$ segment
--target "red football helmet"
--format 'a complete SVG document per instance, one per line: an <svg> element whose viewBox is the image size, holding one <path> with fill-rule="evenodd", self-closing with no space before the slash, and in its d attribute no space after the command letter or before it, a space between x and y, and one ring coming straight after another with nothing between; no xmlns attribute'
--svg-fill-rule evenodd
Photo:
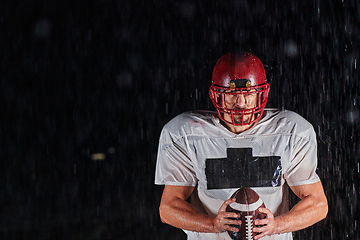
<svg viewBox="0 0 360 240"><path fill-rule="evenodd" d="M212 84L209 91L210 97L214 105L218 112L220 119L236 126L250 125L262 116L268 97L270 86L266 81L266 77L265 70L262 63L255 55L248 53L237 55L229 53L221 57L217 62L214 68L212 76ZM256 106L244 109L234 108L225 105L225 98L230 96L235 97L242 95L246 98L250 95L255 96L252 94L257 94ZM224 118L225 113L228 117Z"/></svg>

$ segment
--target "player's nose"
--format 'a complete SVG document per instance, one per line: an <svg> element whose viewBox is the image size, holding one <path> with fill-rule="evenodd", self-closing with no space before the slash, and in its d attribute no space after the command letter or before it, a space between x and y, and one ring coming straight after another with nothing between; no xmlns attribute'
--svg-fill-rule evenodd
<svg viewBox="0 0 360 240"><path fill-rule="evenodd" d="M237 95L237 97L235 103L240 109L242 109L246 107L246 102L245 98L243 94L241 94Z"/></svg>

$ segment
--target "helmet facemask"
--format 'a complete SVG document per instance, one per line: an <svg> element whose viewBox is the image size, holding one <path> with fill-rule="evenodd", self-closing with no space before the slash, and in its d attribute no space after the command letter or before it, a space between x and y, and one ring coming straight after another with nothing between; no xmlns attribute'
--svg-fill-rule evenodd
<svg viewBox="0 0 360 240"><path fill-rule="evenodd" d="M218 112L219 117L223 121L233 125L238 126L250 125L259 119L260 119L263 113L268 97L270 86L266 81L264 84L257 86L241 88L236 88L232 87L228 88L211 85L209 93L211 99L214 105ZM235 102L239 97L244 98L246 105L251 99L253 102L252 106L241 109L231 104Z"/></svg>

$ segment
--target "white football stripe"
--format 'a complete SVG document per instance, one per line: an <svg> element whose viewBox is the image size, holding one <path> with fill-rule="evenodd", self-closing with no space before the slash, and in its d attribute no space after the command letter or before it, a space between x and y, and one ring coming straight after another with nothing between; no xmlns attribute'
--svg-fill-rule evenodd
<svg viewBox="0 0 360 240"><path fill-rule="evenodd" d="M242 204L235 202L230 204L230 208L231 207L236 210L239 211L254 211L258 208L263 204L263 201L259 198L257 202L250 204Z"/></svg>

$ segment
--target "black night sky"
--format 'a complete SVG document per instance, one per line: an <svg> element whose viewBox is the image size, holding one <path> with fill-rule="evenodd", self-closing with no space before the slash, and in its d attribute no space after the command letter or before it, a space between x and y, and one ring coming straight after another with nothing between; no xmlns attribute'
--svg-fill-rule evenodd
<svg viewBox="0 0 360 240"><path fill-rule="evenodd" d="M81 1L3 0L0 4L0 150L2 158L0 172L0 233L3 239L187 239L181 231L161 223L158 216L158 208L162 187L153 185L158 139L162 126L172 118L183 111L199 109L213 109L208 94L213 66L220 56L230 51L251 51L262 60L271 86L268 107L283 108L295 111L311 122L317 134L319 159L318 172L329 200L329 213L326 219L310 228L294 233L294 239L360 239L360 169L360 93L359 74L360 2L355 0L271 1L236 0L228 1L205 0L201 1L107 0ZM291 205L298 201L293 195Z"/></svg>

